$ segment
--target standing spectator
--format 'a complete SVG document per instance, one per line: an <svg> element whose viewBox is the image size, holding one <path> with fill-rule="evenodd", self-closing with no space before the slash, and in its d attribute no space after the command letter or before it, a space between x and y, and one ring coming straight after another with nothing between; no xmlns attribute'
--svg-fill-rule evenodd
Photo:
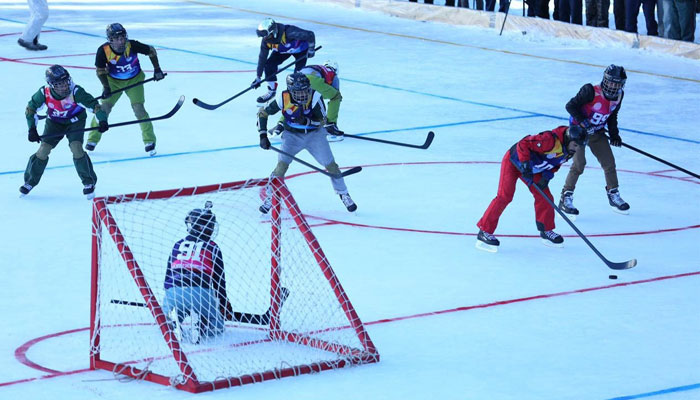
<svg viewBox="0 0 700 400"><path fill-rule="evenodd" d="M613 11L615 23L615 30L625 30L625 0L613 0Z"/></svg>
<svg viewBox="0 0 700 400"><path fill-rule="evenodd" d="M530 17L539 17L545 19L549 19L549 7L548 0L526 0L526 4L528 5L527 16Z"/></svg>
<svg viewBox="0 0 700 400"><path fill-rule="evenodd" d="M135 40L130 40L124 27L119 23L114 23L107 26L106 33L108 41L100 46L96 52L95 63L97 76L103 87L101 107L109 115L112 109L124 92L128 96L135 117L140 120L150 118L144 106L145 101L144 86L140 85L112 94L112 92L145 80L145 75L140 65L138 54L143 54L148 56L154 68L154 80L158 81L164 78L165 74L161 70L155 48ZM151 122L139 123L145 150L150 156L156 155L156 138ZM89 134L85 150L94 151L101 138L103 133L94 131ZM94 117L90 126L97 126Z"/></svg>
<svg viewBox="0 0 700 400"><path fill-rule="evenodd" d="M424 3L427 4L433 4L433 0L424 0ZM411 2L417 2L417 0L408 0Z"/></svg>
<svg viewBox="0 0 700 400"><path fill-rule="evenodd" d="M507 12L507 8L509 5L509 0L500 0L499 3L499 7L498 11L501 12L505 13ZM487 11L491 11L492 13L495 9L496 0L486 0L485 5L486 12Z"/></svg>
<svg viewBox="0 0 700 400"><path fill-rule="evenodd" d="M30 18L21 36L18 40L18 44L26 49L35 51L42 50L46 50L48 46L38 43L39 34L43 25L48 18L49 12L47 0L28 0L28 4L30 9Z"/></svg>
<svg viewBox="0 0 700 400"><path fill-rule="evenodd" d="M654 9L656 5L656 0L625 0L625 31L632 33L638 33L637 23L637 19L639 12L640 4L642 7L646 23L647 35L652 36L658 36L658 26L656 20L655 21Z"/></svg>
<svg viewBox="0 0 700 400"><path fill-rule="evenodd" d="M600 27L609 28L609 14L610 0L585 0L586 8L586 26Z"/></svg>
<svg viewBox="0 0 700 400"><path fill-rule="evenodd" d="M605 176L607 196L613 211L623 214L629 214L630 205L621 198L619 191L619 186L614 155L610 146L620 147L623 143L619 133L617 117L624 97L623 89L627 78L624 68L620 66L611 65L605 69L601 84L593 86L589 83L582 86L577 95L566 104L566 109L570 116L570 121L572 125L578 124L587 131L589 138L588 146L601 165ZM580 212L573 206L573 197L575 186L579 177L583 172L586 164L585 151L581 151L576 153L562 190L559 206L563 212L575 217ZM606 125L609 132L609 139L605 132Z"/></svg>
<svg viewBox="0 0 700 400"><path fill-rule="evenodd" d="M479 231L476 244L478 249L490 252L497 252L500 241L494 236L500 217L514 196L517 180L521 179L528 187L535 199L535 218L536 226L545 245L553 247L563 247L563 237L555 232L554 209L533 185L538 186L551 202L553 197L547 185L563 163L579 152L582 152L586 143L586 131L577 125L558 127L550 131L545 131L535 135L528 135L512 146L504 155L502 159L497 194L490 204L477 224Z"/></svg>
<svg viewBox="0 0 700 400"><path fill-rule="evenodd" d="M656 9L657 15L657 24L658 36L661 37L666 37L665 34L663 4L663 0L657 0L657 5Z"/></svg>
<svg viewBox="0 0 700 400"><path fill-rule="evenodd" d="M664 14L665 37L670 39L687 41L694 42L695 18L695 5L693 0L661 0Z"/></svg>
<svg viewBox="0 0 700 400"><path fill-rule="evenodd" d="M560 21L575 24L582 25L583 21L583 5L582 0L555 0L559 2L559 13Z"/></svg>
<svg viewBox="0 0 700 400"><path fill-rule="evenodd" d="M252 85L257 89L263 82L261 78L264 72L269 91L256 99L258 103L264 103L275 97L277 85L277 67L284 61L293 55L296 60L295 67L295 73L305 66L308 59L315 55L315 34L311 31L305 30L292 25L286 25L275 22L272 18L267 18L259 24L256 32L261 41L257 70L257 76ZM268 56L271 50L273 55Z"/></svg>
<svg viewBox="0 0 700 400"><path fill-rule="evenodd" d="M73 162L77 173L83 185L83 193L89 199L93 198L97 177L88 154L83 151L82 147L85 125L87 117L86 109L95 113L99 122L99 131L103 132L108 129L107 114L101 109L97 100L80 86L75 84L66 69L59 65L53 65L46 70L45 76L47 84L33 94L26 108L25 112L28 125L28 141L39 143L39 147L35 154L30 156L24 175L24 183L19 189L22 197L27 195L32 189L38 185L48 163L50 153L65 136L73 158ZM44 127L44 136L39 136L36 125L37 119L36 111L47 107L47 117Z"/></svg>

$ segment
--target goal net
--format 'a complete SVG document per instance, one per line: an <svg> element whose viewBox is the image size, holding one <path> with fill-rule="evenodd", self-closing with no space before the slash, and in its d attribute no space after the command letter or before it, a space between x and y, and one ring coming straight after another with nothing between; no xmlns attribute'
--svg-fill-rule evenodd
<svg viewBox="0 0 700 400"><path fill-rule="evenodd" d="M191 392L199 392L360 364L378 362L379 355L296 202L283 181L262 179L191 188L95 198L93 204L92 277L91 287L91 368L109 370L117 374L151 381ZM265 191L272 194L272 207L267 218L262 218L258 208Z"/></svg>

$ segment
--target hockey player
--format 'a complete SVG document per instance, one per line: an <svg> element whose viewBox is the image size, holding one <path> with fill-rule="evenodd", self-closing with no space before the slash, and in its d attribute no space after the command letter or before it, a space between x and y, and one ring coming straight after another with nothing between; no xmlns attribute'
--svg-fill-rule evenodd
<svg viewBox="0 0 700 400"><path fill-rule="evenodd" d="M477 224L480 230L477 236L476 248L491 252L496 252L500 242L493 234L498 224L499 218L507 206L512 201L515 190L515 185L518 178L522 179L527 185L535 198L535 207L536 225L544 244L553 247L563 247L563 237L555 232L554 211L550 205L532 185L536 185L552 200L552 195L548 187L548 183L562 164L584 148L587 140L587 134L585 130L577 125L558 127L551 131L545 131L535 135L528 135L512 146L505 154L502 160L499 184L497 194Z"/></svg>
<svg viewBox="0 0 700 400"><path fill-rule="evenodd" d="M328 141L342 141L344 132L338 129L337 124L339 110L342 97L339 88L339 80L338 75L339 73L338 64L334 61L327 60L323 65L311 65L303 67L299 72L305 75L309 80L312 89L322 95L323 99L328 101L326 121L324 127L328 133ZM279 122L272 132L273 135L279 135L284 128L283 121L285 117L281 117Z"/></svg>
<svg viewBox="0 0 700 400"><path fill-rule="evenodd" d="M589 149L598 160L604 172L606 183L606 190L609 203L613 210L622 214L628 214L630 206L620 196L614 155L610 146L620 147L622 143L618 127L618 115L624 95L623 89L627 78L625 70L622 66L611 65L606 68L600 85L585 84L579 91L565 106L570 115L570 124L577 124L586 129L589 136ZM565 213L575 216L579 214L579 210L573 206L573 194L578 178L583 172L586 164L585 151L581 150L574 156L572 165L566 178L561 194L559 206ZM605 132L606 124L610 137L609 142Z"/></svg>
<svg viewBox="0 0 700 400"><path fill-rule="evenodd" d="M45 77L47 84L34 93L29 102L26 109L26 116L28 127L28 141L40 143L38 151L30 157L24 175L24 184L19 188L22 197L28 194L39 182L47 165L50 152L63 138L62 132L84 129L87 117L86 109L95 113L99 124L99 132L108 130L107 115L101 108L97 100L80 86L74 84L67 70L59 65L53 65L46 70ZM66 135L69 147L72 153L75 168L84 186L83 192L89 200L93 198L97 178L88 154L84 152L82 148L84 132L74 132ZM36 125L38 120L37 111L47 106L47 117L44 128L43 136L39 136Z"/></svg>
<svg viewBox="0 0 700 400"><path fill-rule="evenodd" d="M306 75L298 72L289 75L286 80L287 90L281 92L276 100L259 109L258 114L258 126L260 141L260 147L266 150L270 148L270 142L267 135L267 124L268 116L282 111L284 129L282 133L282 150L292 155L295 155L305 148L329 172L333 174L341 174L326 138L327 131L322 125L325 115L325 107L320 94L312 89L310 82ZM334 190L340 197L348 211L353 212L358 208L349 194L343 178L331 178ZM283 178L292 160L289 156L280 153L276 167L272 172L271 177ZM259 209L263 214L267 214L271 207L271 190L266 190L267 195Z"/></svg>
<svg viewBox="0 0 700 400"><path fill-rule="evenodd" d="M29 50L38 51L47 50L47 46L38 42L39 37L41 30L49 15L49 10L47 0L27 0L30 11L30 18L20 37L17 41L19 45Z"/></svg>
<svg viewBox="0 0 700 400"><path fill-rule="evenodd" d="M165 291L164 312L168 316L174 314L170 319L181 324L189 313L193 324L197 326L199 339L215 336L224 331L224 321L233 311L226 294L226 283L223 256L219 247L213 240L218 232L218 224L215 216L211 210L213 204L208 200L203 209L198 208L190 211L185 219L188 234L185 238L178 240L174 245L168 260L164 284Z"/></svg>
<svg viewBox="0 0 700 400"><path fill-rule="evenodd" d="M257 76L252 84L257 89L263 83L262 76L264 71L269 91L256 99L258 103L264 103L275 97L277 85L277 69L280 64L293 55L297 61L295 65L295 73L306 65L307 59L314 56L315 48L315 36L313 32L302 29L295 26L278 23L271 18L267 18L260 23L257 29L257 36L261 38L261 43L257 69ZM268 56L271 50L273 55Z"/></svg>
<svg viewBox="0 0 700 400"><path fill-rule="evenodd" d="M139 85L122 92L111 94L112 92L130 85L143 81L145 77L138 58L138 54L148 55L154 69L154 80L161 80L165 76L160 67L156 51L152 46L146 45L138 41L128 39L127 30L119 23L114 23L107 26L106 33L108 41L98 48L95 59L96 73L103 87L101 107L108 114L124 92L129 99L136 119L148 119L149 115L144 106L145 98L143 85ZM145 151L151 156L155 155L156 139L151 122L145 122L140 124ZM94 132L89 135L85 149L92 152L102 137L101 132ZM91 126L97 125L94 118Z"/></svg>

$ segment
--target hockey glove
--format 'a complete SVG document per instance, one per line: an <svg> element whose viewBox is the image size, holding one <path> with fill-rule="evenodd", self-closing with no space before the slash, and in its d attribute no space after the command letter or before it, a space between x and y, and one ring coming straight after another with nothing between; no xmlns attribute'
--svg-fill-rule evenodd
<svg viewBox="0 0 700 400"><path fill-rule="evenodd" d="M262 149L269 150L271 145L269 140L265 131L261 131L259 132L260 140L260 146Z"/></svg>
<svg viewBox="0 0 700 400"><path fill-rule="evenodd" d="M39 143L41 140L40 136L38 134L37 129L34 125L33 127L29 128L28 133L28 140L31 142L35 142Z"/></svg>
<svg viewBox="0 0 700 400"><path fill-rule="evenodd" d="M110 97L111 95L111 91L110 87L106 86L104 87L103 88L102 95L102 99L106 99Z"/></svg>
<svg viewBox="0 0 700 400"><path fill-rule="evenodd" d="M312 58L315 54L315 48L314 50L315 44L313 43L309 43L309 47L307 53L307 58Z"/></svg>
<svg viewBox="0 0 700 400"><path fill-rule="evenodd" d="M594 134L596 130L595 126L587 119L584 119L579 125L586 130L587 134L590 135Z"/></svg>
<svg viewBox="0 0 700 400"><path fill-rule="evenodd" d="M621 138L619 134L613 135L614 134L610 134L609 141L610 145L616 147L621 147L622 143L622 142Z"/></svg>
<svg viewBox="0 0 700 400"><path fill-rule="evenodd" d="M529 186L533 183L533 174L532 167L529 161L521 163L521 169L522 177L526 184Z"/></svg>
<svg viewBox="0 0 700 400"><path fill-rule="evenodd" d="M260 77L256 77L256 78L251 84L251 86L255 89L259 88L263 82Z"/></svg>
<svg viewBox="0 0 700 400"><path fill-rule="evenodd" d="M282 122L278 122L276 126L272 129L269 131L271 135L279 136L284 130L284 126Z"/></svg>
<svg viewBox="0 0 700 400"><path fill-rule="evenodd" d="M165 75L161 69L160 67L154 69L154 80L157 81L164 79Z"/></svg>
<svg viewBox="0 0 700 400"><path fill-rule="evenodd" d="M97 130L101 133L105 132L109 129L107 121L99 121L99 125Z"/></svg>

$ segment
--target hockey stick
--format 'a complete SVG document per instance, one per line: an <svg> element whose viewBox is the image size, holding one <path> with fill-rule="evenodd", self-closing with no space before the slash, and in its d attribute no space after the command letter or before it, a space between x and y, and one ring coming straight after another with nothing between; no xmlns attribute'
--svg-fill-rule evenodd
<svg viewBox="0 0 700 400"><path fill-rule="evenodd" d="M229 98L220 103L212 105L203 102L197 98L193 98L193 103L198 106L205 109L210 110L214 110L233 100L238 97L252 89L256 86L251 84L249 87ZM273 76L275 76L296 63L297 62L308 57L308 53L298 59L297 59L278 70ZM322 46L318 46L313 50L316 51L322 48ZM261 83L265 81L261 81Z"/></svg>
<svg viewBox="0 0 700 400"><path fill-rule="evenodd" d="M622 146L623 146L655 160L674 168L685 173L694 177L700 179L700 175L697 174L683 168L672 163L655 156L644 151L622 142Z"/></svg>
<svg viewBox="0 0 700 400"><path fill-rule="evenodd" d="M499 33L499 36L501 36L506 22L507 18L509 14L509 10L511 2L510 0L509 0L506 6L506 8L504 20L502 24L502 26ZM523 2L523 13L524 11L524 3L526 2ZM495 5L495 2L494 3Z"/></svg>
<svg viewBox="0 0 700 400"><path fill-rule="evenodd" d="M155 77L153 77L127 86L123 88L118 89L112 92L111 92L110 96L116 93L131 89L131 88L139 86L151 81L155 81ZM101 96L95 97L95 100L101 100L105 98L102 94ZM47 118L47 116L45 115L41 115L37 117L40 120ZM168 75L167 73L164 73L164 77Z"/></svg>
<svg viewBox="0 0 700 400"><path fill-rule="evenodd" d="M303 160L298 158L291 154L284 151L273 146L270 146L270 149L278 153L285 155L302 164L320 173L329 177L338 179L343 177L357 173L361 171L363 167L357 166L349 169L338 175L332 174L309 163Z"/></svg>
<svg viewBox="0 0 700 400"><path fill-rule="evenodd" d="M400 146L421 149L427 149L431 144L433 140L435 135L433 131L430 131L427 136L425 142L421 145L416 145L400 142L391 141L387 140L373 138L349 134L345 134L343 135L352 138L382 143Z"/></svg>
<svg viewBox="0 0 700 400"><path fill-rule="evenodd" d="M238 312L233 312L233 318L228 320L237 322L261 325L268 325L270 320L271 307L263 314L244 313ZM109 302L113 304L131 306L136 307L147 308L146 303L131 301L113 299ZM286 300L290 293L287 288L281 287L281 292L279 308L281 308Z"/></svg>
<svg viewBox="0 0 700 400"><path fill-rule="evenodd" d="M530 183L529 186L534 186L539 193L575 231L595 253L610 269L621 270L633 268L638 263L635 258L625 262L612 262L605 258L575 225L554 203L544 192L536 183Z"/></svg>
<svg viewBox="0 0 700 400"><path fill-rule="evenodd" d="M141 123L153 121L166 119L172 117L182 106L186 97L182 96L181 95L176 105L167 113L161 116L139 120L135 120L117 123L107 125L111 128ZM69 131L46 135L39 136L41 138L47 138L60 136L75 133L91 131L100 129L98 127L91 127L87 128L79 129Z"/></svg>

